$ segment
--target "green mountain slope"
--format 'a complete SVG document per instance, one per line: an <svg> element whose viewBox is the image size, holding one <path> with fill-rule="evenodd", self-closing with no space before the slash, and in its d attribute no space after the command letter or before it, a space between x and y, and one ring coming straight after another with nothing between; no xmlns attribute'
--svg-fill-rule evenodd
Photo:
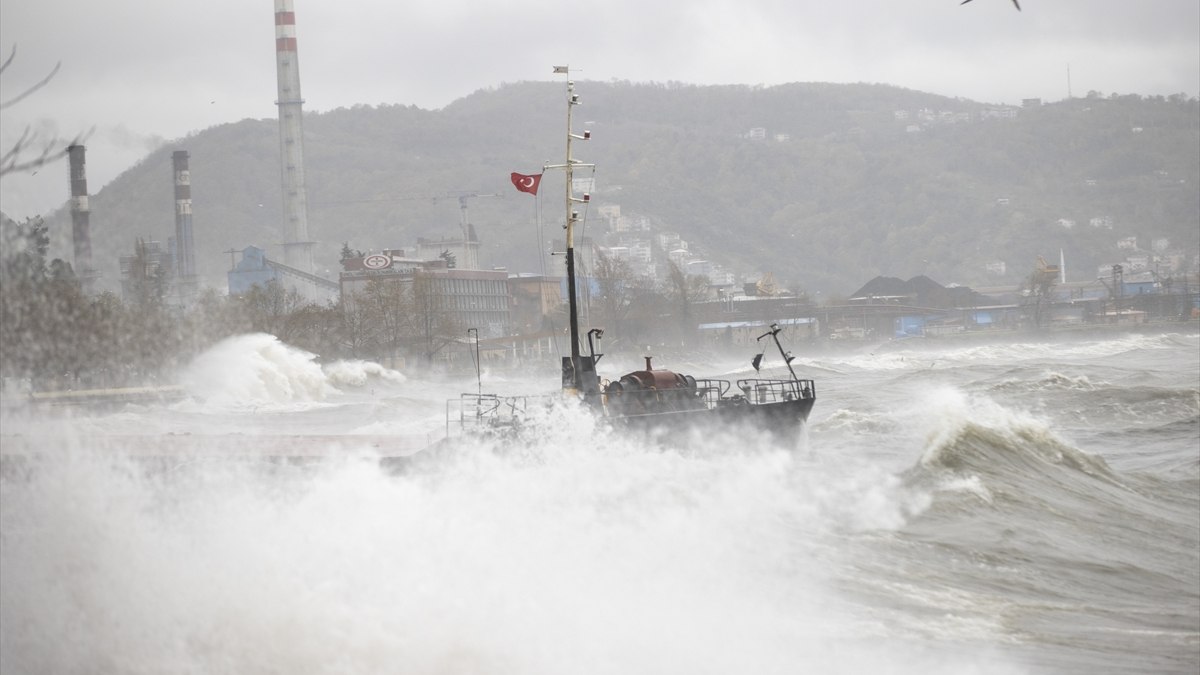
<svg viewBox="0 0 1200 675"><path fill-rule="evenodd" d="M904 278L922 273L944 283L1015 283L1030 270L1037 255L1056 256L1062 248L1077 279L1094 278L1096 266L1120 260L1115 241L1134 235L1143 249L1159 237L1191 259L1200 245L1200 105L1183 97L1093 96L1024 109L1013 119L980 119L987 105L880 85L793 84L771 87L661 85L579 82L575 131L592 130L592 141L576 144L576 158L597 164L592 209L611 203L682 235L701 256L745 274L771 272L780 283L844 294L878 273ZM539 204L546 238L558 235L564 212L562 174L547 172L538 201L511 188L509 172L536 173L544 163L563 163L565 92L560 83L517 83L477 92L435 112L404 106L356 107L305 116L305 130L311 239L317 240L318 271L335 273L342 241L359 250L411 246L417 238L461 237L458 193L481 194L468 200L469 216L482 243L482 263L518 271L537 271L537 233L534 204ZM222 287L230 249L255 244L281 259L278 135L275 120L245 120L201 131L154 152L91 199L95 257L110 283L116 283L116 256L132 251L137 236L165 241L173 232L170 153L179 148L191 152L197 267L208 283ZM60 242L70 231L69 216L62 210L49 219ZM1007 275L988 276L985 264L1006 261ZM601 227L592 211L588 235L599 236ZM747 138L752 128L766 130L763 140Z"/></svg>

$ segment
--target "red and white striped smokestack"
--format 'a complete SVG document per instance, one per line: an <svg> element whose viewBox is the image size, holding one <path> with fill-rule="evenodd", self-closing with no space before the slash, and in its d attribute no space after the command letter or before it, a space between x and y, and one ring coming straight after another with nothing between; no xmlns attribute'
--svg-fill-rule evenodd
<svg viewBox="0 0 1200 675"><path fill-rule="evenodd" d="M71 211L73 230L74 259L76 274L82 277L92 269L92 251L90 237L90 211L86 175L85 147L81 145L73 145L68 147L70 189L71 193Z"/></svg>
<svg viewBox="0 0 1200 675"><path fill-rule="evenodd" d="M292 0L275 0L275 25L279 123L281 147L283 206L284 264L311 273L313 269L312 244L308 237L306 192L303 156L302 107L294 10Z"/></svg>
<svg viewBox="0 0 1200 675"><path fill-rule="evenodd" d="M176 276L182 281L195 276L195 263L192 224L192 202L190 186L189 153L183 150L174 152L172 156L173 162L176 238Z"/></svg>

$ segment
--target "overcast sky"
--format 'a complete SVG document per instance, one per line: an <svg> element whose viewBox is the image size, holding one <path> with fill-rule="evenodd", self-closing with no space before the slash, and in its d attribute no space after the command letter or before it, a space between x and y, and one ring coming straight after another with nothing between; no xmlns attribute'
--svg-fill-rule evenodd
<svg viewBox="0 0 1200 675"><path fill-rule="evenodd" d="M846 0L606 0L589 4L548 0L357 0L295 0L304 110L321 111L357 104L401 103L436 109L482 88L529 80L553 80L552 65L570 64L576 80L770 85L791 82L883 83L990 103L1015 103L1032 96L1055 102L1068 96L1068 64L1072 94L1199 94L1200 85L1200 3L1195 0L1023 0L1020 12L1007 0ZM17 57L0 79L0 100L7 101L62 62L61 71L44 90L0 112L0 136L5 148L29 124L44 135L70 137L93 128L88 144L89 191L94 192L159 144L211 126L242 119L276 117L273 0L167 0L0 0L0 47L6 57L15 44ZM66 165L54 165L33 176L6 176L0 184L0 208L17 219L58 208L67 198Z"/></svg>

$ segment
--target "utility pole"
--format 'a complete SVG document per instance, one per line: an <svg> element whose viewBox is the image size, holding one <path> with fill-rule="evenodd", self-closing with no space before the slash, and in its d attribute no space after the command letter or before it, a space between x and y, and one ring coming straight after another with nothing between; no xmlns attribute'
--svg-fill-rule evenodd
<svg viewBox="0 0 1200 675"><path fill-rule="evenodd" d="M1123 293L1123 266L1119 264L1112 265L1113 279L1114 309L1115 318L1114 322L1120 325L1121 309L1121 301Z"/></svg>

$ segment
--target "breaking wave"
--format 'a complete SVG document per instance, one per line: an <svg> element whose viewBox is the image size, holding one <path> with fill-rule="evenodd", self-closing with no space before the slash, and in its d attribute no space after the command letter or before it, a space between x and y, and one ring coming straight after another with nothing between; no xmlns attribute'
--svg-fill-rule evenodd
<svg viewBox="0 0 1200 675"><path fill-rule="evenodd" d="M339 388L346 387L361 388L377 381L389 383L404 383L407 379L402 373L385 367L377 363L360 360L344 360L332 362L321 367L331 384Z"/></svg>
<svg viewBox="0 0 1200 675"><path fill-rule="evenodd" d="M181 374L181 383L191 399L191 404L214 410L295 411L322 405L347 390L359 389L373 383L396 384L405 382L405 375L375 363L359 360L339 361L323 365L317 362L315 355L283 343L275 336L264 334L247 334L225 339L197 357Z"/></svg>
<svg viewBox="0 0 1200 675"><path fill-rule="evenodd" d="M411 673L722 673L745 672L892 673L1195 672L1200 581L1194 576L1200 536L1200 460L1194 452L1200 397L1194 386L1195 337L1129 338L1114 345L1077 345L1062 364L1042 357L1064 352L1056 345L975 347L936 353L817 359L846 374L823 381L823 403L811 421L812 447L721 429L647 441L610 433L576 409L542 410L539 431L507 446L479 440L381 467L371 444L312 463L241 458L215 461L176 455L171 429L215 427L324 436L444 428L445 403L464 383L411 379L368 362L325 364L268 336L240 336L194 363L191 410L126 411L103 428L163 425L162 461L114 455L85 433L68 452L54 452L0 471L0 640L5 672L240 672L367 673L402 667ZM512 376L514 389L544 386ZM242 414L260 409L293 415Z"/></svg>
<svg viewBox="0 0 1200 675"><path fill-rule="evenodd" d="M800 463L791 451L717 432L706 439L712 449L651 447L598 430L581 413L547 411L560 428L508 453L478 442L393 474L361 458L312 466L196 463L160 471L88 454L45 460L20 479L9 476L3 492L3 618L6 665L32 672L381 672L401 662L412 673L689 673L774 672L1017 673L995 657L941 652L897 637L861 616L830 581L841 566L835 544L839 537L900 527L926 503L890 473L846 462Z"/></svg>

